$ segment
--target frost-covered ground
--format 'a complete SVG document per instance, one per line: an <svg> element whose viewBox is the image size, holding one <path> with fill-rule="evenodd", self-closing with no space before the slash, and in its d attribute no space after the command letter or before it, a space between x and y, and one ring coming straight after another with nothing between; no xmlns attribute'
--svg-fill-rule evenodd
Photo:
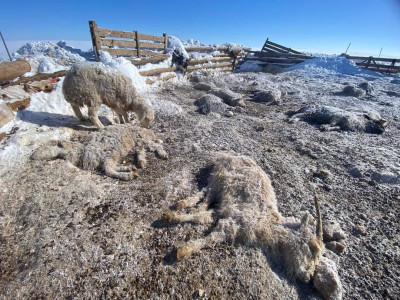
<svg viewBox="0 0 400 300"><path fill-rule="evenodd" d="M30 161L29 156L35 149L51 140L72 139L79 141L81 137L91 134L92 124L79 122L61 94L62 79L51 93L37 93L32 96L30 107L18 112L14 121L1 130L8 134L0 144L0 224L1 228L0 261L0 286L3 298L84 298L117 297L152 299L188 298L202 295L206 298L231 299L255 298L262 299L316 299L320 296L311 285L290 281L285 275L282 267L268 260L268 254L256 248L231 245L220 245L202 250L181 263L173 260L173 249L183 241L204 236L212 230L212 225L181 224L168 226L161 221L161 215L178 201L190 196L205 185L209 168L217 152L229 152L250 156L269 174L277 195L279 209L284 216L301 216L304 211L313 212L312 198L315 193L319 194L324 223L335 219L347 235L345 252L336 259L346 299L396 299L400 293L399 273L400 253L400 133L400 79L363 70L343 58L328 55L308 61L278 75L250 72L196 77L200 82L232 90L244 99L245 107L229 107L229 117L222 113L200 114L193 102L207 93L194 89L194 83L182 77L148 86L134 66L121 58L115 59L103 54L102 62L121 71L132 79L141 94L155 108L156 118L151 127L163 141L170 158L167 162L149 156L149 164L135 181L123 182L106 177L102 173L81 170L61 159L47 162ZM350 109L374 110L388 121L384 134L338 131L321 131L314 125L302 121L292 122L290 116L301 107L317 104L336 107L346 111ZM45 70L55 70L86 58L74 50L55 44L48 47L44 44L36 53L27 46L19 52ZM251 102L254 93L266 89L279 90L283 96L278 104ZM372 94L359 97L346 96L341 93L346 85L357 85L368 81L373 88ZM100 114L104 123L113 115L104 106Z"/></svg>

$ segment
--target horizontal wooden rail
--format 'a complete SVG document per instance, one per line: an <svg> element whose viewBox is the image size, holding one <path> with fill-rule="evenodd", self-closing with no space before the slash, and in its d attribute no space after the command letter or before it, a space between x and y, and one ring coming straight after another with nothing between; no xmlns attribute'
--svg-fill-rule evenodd
<svg viewBox="0 0 400 300"><path fill-rule="evenodd" d="M158 55L160 56L155 56L147 58L139 59L141 60L136 60L132 58L127 58L128 60L132 62L132 64L137 65L135 66L141 65L145 65L143 64L158 62L166 59L170 56L166 55Z"/></svg>
<svg viewBox="0 0 400 300"><path fill-rule="evenodd" d="M101 39L101 44L102 46L115 47L124 47L135 48L136 46L136 41L123 40L105 39Z"/></svg>
<svg viewBox="0 0 400 300"><path fill-rule="evenodd" d="M385 70L390 69L400 71L400 66L387 65L379 64L369 63L371 64L365 63L356 63L356 65L363 67L373 67L380 68L385 71Z"/></svg>
<svg viewBox="0 0 400 300"><path fill-rule="evenodd" d="M172 67L164 68L155 69L146 71L141 71L138 73L142 76L151 76L158 75L162 73L171 72L178 70L179 69L175 66Z"/></svg>
<svg viewBox="0 0 400 300"><path fill-rule="evenodd" d="M394 61L396 63L400 63L400 59L396 58L397 59L389 58L380 58L372 57L375 61L386 62L394 63L392 62ZM343 56L349 59L354 60L367 60L371 57L368 57L352 56L343 54L340 56Z"/></svg>
<svg viewBox="0 0 400 300"><path fill-rule="evenodd" d="M103 38L106 37L114 37L131 39L135 39L135 36L133 32L122 31L118 30L113 30L109 29L101 28L98 27L97 30L99 36Z"/></svg>
<svg viewBox="0 0 400 300"><path fill-rule="evenodd" d="M147 40L161 42L163 43L165 39L163 36L158 36L150 35L139 33L138 34L138 38L141 40Z"/></svg>
<svg viewBox="0 0 400 300"><path fill-rule="evenodd" d="M191 59L188 64L191 65L202 64L210 62L220 62L229 61L233 60L229 57L215 57L213 58L209 58L199 59L197 60Z"/></svg>
<svg viewBox="0 0 400 300"><path fill-rule="evenodd" d="M112 55L119 56L137 56L137 50L129 49L122 49L104 48L99 49L99 50L108 52L109 53Z"/></svg>
<svg viewBox="0 0 400 300"><path fill-rule="evenodd" d="M228 62L229 63L223 63L208 65L193 66L189 66L188 65L187 70L190 71L201 69L208 69L221 68L231 66L232 68L232 63Z"/></svg>
<svg viewBox="0 0 400 300"><path fill-rule="evenodd" d="M160 43L154 43L140 42L140 48L145 48L160 49L164 49L164 44Z"/></svg>

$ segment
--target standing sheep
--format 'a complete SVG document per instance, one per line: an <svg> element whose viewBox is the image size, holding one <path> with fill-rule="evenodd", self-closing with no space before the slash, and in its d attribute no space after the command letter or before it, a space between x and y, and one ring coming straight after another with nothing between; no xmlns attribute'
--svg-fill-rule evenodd
<svg viewBox="0 0 400 300"><path fill-rule="evenodd" d="M120 123L125 123L129 122L127 112L132 111L136 113L142 127L148 127L154 118L154 111L141 97L137 92L130 79L118 71L108 67L101 63L90 62L76 63L68 72L64 80L62 89L66 101L70 103L75 114L81 121L85 120L80 110L85 104L88 108L88 114L91 121L98 129L105 128L98 118L98 111L102 103L113 109L118 115Z"/></svg>
<svg viewBox="0 0 400 300"><path fill-rule="evenodd" d="M218 157L210 177L208 189L202 191L193 197L178 203L178 210L188 207L197 205L205 195L205 201L200 204L197 212L187 214L176 211L169 211L164 214L164 218L171 222L193 222L209 224L214 222L213 216L217 218L217 222L212 232L204 238L188 242L185 246L177 248L177 261L181 260L203 248L217 243L224 242L248 245L263 248L277 258L282 259L290 276L308 283L314 275L322 272L317 270L324 248L322 237L322 222L317 199L315 197L315 205L318 218L315 235L309 228L309 214L305 215L300 222L283 218L277 208L277 203L274 191L268 176L252 159L244 156L233 156L226 153ZM331 282L339 276L324 276L317 288L325 298L337 299L341 298L341 287L340 282ZM332 275L334 271L323 269L327 274Z"/></svg>

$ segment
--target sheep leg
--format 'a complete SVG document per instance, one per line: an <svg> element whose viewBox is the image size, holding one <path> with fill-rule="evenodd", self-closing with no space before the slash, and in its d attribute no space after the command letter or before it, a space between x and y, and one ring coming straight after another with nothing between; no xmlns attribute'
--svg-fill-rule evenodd
<svg viewBox="0 0 400 300"><path fill-rule="evenodd" d="M138 166L139 168L143 168L147 164L146 155L146 150L143 148L140 149L136 151Z"/></svg>
<svg viewBox="0 0 400 300"><path fill-rule="evenodd" d="M125 118L125 123L129 123L130 121L129 117L128 116L127 112L124 111L123 114L124 120Z"/></svg>
<svg viewBox="0 0 400 300"><path fill-rule="evenodd" d="M167 153L162 146L163 145L158 144L154 142L149 142L148 150L152 152L155 152L159 158L166 160L168 159L168 155Z"/></svg>
<svg viewBox="0 0 400 300"><path fill-rule="evenodd" d="M99 129L104 129L104 127L103 125L98 118L98 111L99 107L97 106L93 107L89 107L88 113L89 115L89 117L93 125Z"/></svg>
<svg viewBox="0 0 400 300"><path fill-rule="evenodd" d="M192 222L200 224L208 224L213 222L213 220L212 216L213 210L204 210L206 211L202 211L191 214L184 214L177 212L169 211L165 213L164 212L163 218L168 221L174 223L188 222Z"/></svg>
<svg viewBox="0 0 400 300"><path fill-rule="evenodd" d="M119 121L119 124L123 124L126 123L124 120L122 115L118 113L117 113Z"/></svg>
<svg viewBox="0 0 400 300"><path fill-rule="evenodd" d="M212 232L211 234L204 238L188 242L185 246L177 248L177 260L179 261L200 250L205 247L209 246L213 246L224 241L226 238L224 233L220 232Z"/></svg>
<svg viewBox="0 0 400 300"><path fill-rule="evenodd" d="M78 105L74 104L71 103L71 106L73 110L75 115L79 120L83 122L87 120L87 118L85 118L82 114L80 110L80 107Z"/></svg>
<svg viewBox="0 0 400 300"><path fill-rule="evenodd" d="M135 171L137 170L135 166L131 165L127 166L121 165L117 165L115 168L116 171L119 172L128 172Z"/></svg>
<svg viewBox="0 0 400 300"><path fill-rule="evenodd" d="M104 170L106 175L110 177L119 179L123 180L128 181L132 179L137 178L139 175L135 172L121 172L117 171L117 169L116 165L114 161L110 159L109 159L105 161L104 166Z"/></svg>
<svg viewBox="0 0 400 300"><path fill-rule="evenodd" d="M180 210L181 210L186 207L190 207L195 205L201 201L201 199L203 199L207 191L208 190L204 189L203 190L197 193L195 194L197 195L188 198L177 203L177 209Z"/></svg>

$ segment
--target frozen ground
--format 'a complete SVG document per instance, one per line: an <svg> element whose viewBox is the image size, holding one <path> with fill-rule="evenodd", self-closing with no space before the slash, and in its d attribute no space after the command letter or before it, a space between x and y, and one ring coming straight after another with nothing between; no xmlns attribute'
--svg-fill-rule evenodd
<svg viewBox="0 0 400 300"><path fill-rule="evenodd" d="M245 101L245 107L229 107L230 114L200 114L194 102L207 92L194 89L194 83L182 78L156 86L140 89L141 93L154 107L157 116L151 127L162 141L170 158L166 162L149 155L149 164L135 181L123 182L106 177L102 173L81 170L63 160L41 162L29 160L29 156L36 148L50 140L71 139L78 141L84 136L91 134L91 124L77 121L61 93L61 80L51 94L39 93L34 95L30 107L18 113L16 121L4 130L9 134L0 144L0 227L0 290L3 298L94 298L117 297L148 299L185 299L189 298L234 299L252 298L261 299L319 299L319 295L312 286L289 280L280 265L269 260L267 254L256 248L232 245L220 245L202 250L182 262L174 261L174 248L185 241L204 236L212 230L212 225L179 224L170 226L161 220L162 214L179 201L192 195L206 184L208 173L217 152L228 152L250 156L269 174L277 195L279 211L285 216L301 216L305 210L314 213L312 200L315 193L319 195L323 221L336 220L347 235L345 252L336 259L346 299L396 299L400 293L400 221L400 90L399 79L361 70L339 57L322 57L281 74L250 73L220 74L216 76L198 77L198 81L237 92ZM384 134L342 131L322 131L314 124L292 120L291 114L308 105L325 105L347 110L351 109L374 110L388 121ZM282 99L274 104L251 102L254 92L272 88L281 92ZM358 97L346 96L341 93L346 85L358 85L368 81L374 90L371 94ZM111 65L132 72L123 61L107 61ZM105 123L111 113L104 108L101 114ZM136 83L141 86L140 77Z"/></svg>

